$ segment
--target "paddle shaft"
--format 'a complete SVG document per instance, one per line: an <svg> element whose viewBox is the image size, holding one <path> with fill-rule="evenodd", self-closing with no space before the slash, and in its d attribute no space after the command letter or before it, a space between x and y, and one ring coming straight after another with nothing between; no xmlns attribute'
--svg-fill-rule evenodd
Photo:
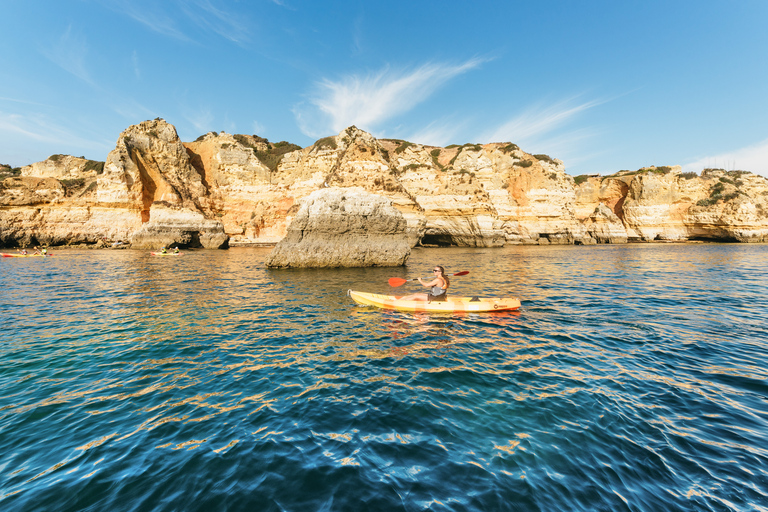
<svg viewBox="0 0 768 512"><path fill-rule="evenodd" d="M404 284L409 281L417 281L420 279L418 278L406 279L393 277L388 280L390 286L394 287L398 287ZM448 275L452 276L460 276L467 275L470 271L463 271L451 274Z"/></svg>

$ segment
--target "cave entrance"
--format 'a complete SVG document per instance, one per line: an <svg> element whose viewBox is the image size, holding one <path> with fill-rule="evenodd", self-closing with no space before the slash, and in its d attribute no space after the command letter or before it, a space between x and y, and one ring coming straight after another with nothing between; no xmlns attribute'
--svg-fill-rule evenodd
<svg viewBox="0 0 768 512"><path fill-rule="evenodd" d="M721 237L694 236L687 239L690 241L693 241L711 243L737 243L740 241L735 238L725 236Z"/></svg>
<svg viewBox="0 0 768 512"><path fill-rule="evenodd" d="M452 236L447 234L425 234L422 238L420 242L421 246L437 246L444 247L457 245L454 242L454 241Z"/></svg>

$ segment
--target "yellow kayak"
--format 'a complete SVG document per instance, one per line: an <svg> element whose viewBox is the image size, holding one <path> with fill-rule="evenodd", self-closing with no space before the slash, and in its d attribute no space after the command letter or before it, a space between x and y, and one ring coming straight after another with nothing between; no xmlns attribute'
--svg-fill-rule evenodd
<svg viewBox="0 0 768 512"><path fill-rule="evenodd" d="M407 301L395 296L354 291L349 290L348 295L358 304L394 310L420 312L488 312L517 310L521 305L520 300L515 298L450 297L444 302Z"/></svg>
<svg viewBox="0 0 768 512"><path fill-rule="evenodd" d="M157 252L151 252L151 255L158 256L180 256L184 253L178 252L180 253L165 252L167 253Z"/></svg>

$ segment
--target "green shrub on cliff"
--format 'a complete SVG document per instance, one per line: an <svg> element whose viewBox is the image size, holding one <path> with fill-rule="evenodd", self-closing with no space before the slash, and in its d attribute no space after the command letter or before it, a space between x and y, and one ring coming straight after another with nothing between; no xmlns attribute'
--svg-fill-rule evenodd
<svg viewBox="0 0 768 512"><path fill-rule="evenodd" d="M453 167L454 164L459 155L466 149L476 151L480 151L483 149L481 145L472 143L468 143L461 146L455 145L448 146L447 148L455 148L457 147L461 149L457 152L451 160L448 165L449 167Z"/></svg>
<svg viewBox="0 0 768 512"><path fill-rule="evenodd" d="M535 154L534 157L535 158L540 161L544 161L549 163L551 164L555 164L554 160L549 156L545 154Z"/></svg>
<svg viewBox="0 0 768 512"><path fill-rule="evenodd" d="M530 160L522 160L515 163L514 166L525 168L529 167L533 165L533 162Z"/></svg>
<svg viewBox="0 0 768 512"><path fill-rule="evenodd" d="M259 143L263 143L269 145L268 139L258 136L254 135L250 138L244 135L240 134L236 134L232 136L236 141L245 146L258 151L258 146L255 146L252 141L251 138Z"/></svg>
<svg viewBox="0 0 768 512"><path fill-rule="evenodd" d="M334 135L329 137L323 138L315 142L314 147L320 150L325 149L330 149L334 150L337 149L337 145Z"/></svg>
<svg viewBox="0 0 768 512"><path fill-rule="evenodd" d="M430 151L430 153L431 159L432 157L433 164L441 170L443 169L443 167L439 162L439 157L441 152L441 148L436 148Z"/></svg>
<svg viewBox="0 0 768 512"><path fill-rule="evenodd" d="M685 172L687 173L682 173L681 172L680 177L685 179L688 180L699 177L698 176L698 174L694 172Z"/></svg>
<svg viewBox="0 0 768 512"><path fill-rule="evenodd" d="M0 165L0 181L8 177L13 177L21 175L21 167L12 168L8 165Z"/></svg>
<svg viewBox="0 0 768 512"><path fill-rule="evenodd" d="M216 132L212 131L211 131L198 137L194 142L199 142L203 140L207 135L212 135L216 136L217 134Z"/></svg>
<svg viewBox="0 0 768 512"><path fill-rule="evenodd" d="M405 151L408 147L415 146L415 144L407 141L402 141L399 146L395 149L395 154L399 154Z"/></svg>
<svg viewBox="0 0 768 512"><path fill-rule="evenodd" d="M94 171L98 174L102 174L104 169L105 162L101 161L88 160L84 166L83 171Z"/></svg>
<svg viewBox="0 0 768 512"><path fill-rule="evenodd" d="M261 162L272 171L275 171L280 161L285 154L290 152L302 149L300 146L286 141L282 141L274 144L269 144L270 148L266 151L259 151L254 148L254 153Z"/></svg>
<svg viewBox="0 0 768 512"><path fill-rule="evenodd" d="M505 153L510 153L514 151L518 151L520 148L516 144L510 143L498 149L502 152Z"/></svg>
<svg viewBox="0 0 768 512"><path fill-rule="evenodd" d="M589 177L588 175L579 175L573 178L576 186L578 186L583 183L587 181Z"/></svg>

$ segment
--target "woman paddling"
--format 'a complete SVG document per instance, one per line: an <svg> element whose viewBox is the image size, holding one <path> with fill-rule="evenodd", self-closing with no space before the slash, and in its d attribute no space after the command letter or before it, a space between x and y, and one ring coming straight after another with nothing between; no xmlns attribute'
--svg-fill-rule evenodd
<svg viewBox="0 0 768 512"><path fill-rule="evenodd" d="M418 279L419 283L426 287L432 289L426 293L419 293L400 298L402 300L410 300L434 302L446 301L447 295L447 290L450 285L448 278L444 273L444 267L440 266L435 266L433 269L433 273L435 273L435 277L432 281L426 282L419 277Z"/></svg>

